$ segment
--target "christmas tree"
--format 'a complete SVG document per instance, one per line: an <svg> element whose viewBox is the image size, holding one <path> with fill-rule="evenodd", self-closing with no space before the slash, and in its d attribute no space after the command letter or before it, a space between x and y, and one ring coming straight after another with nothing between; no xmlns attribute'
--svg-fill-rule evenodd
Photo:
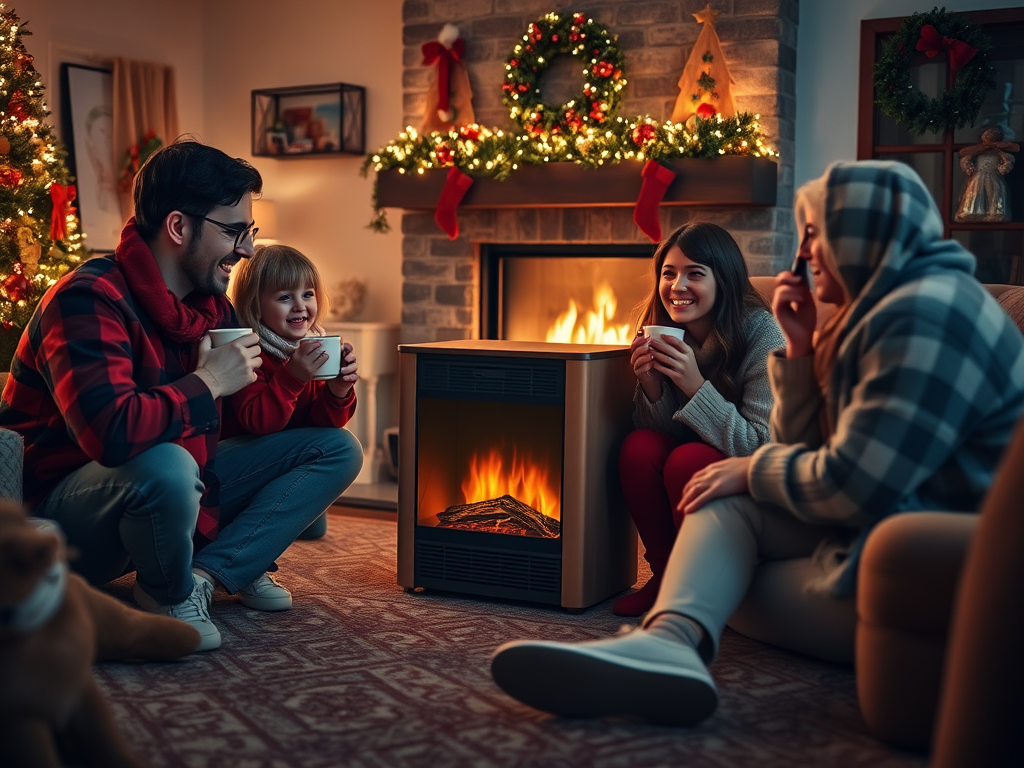
<svg viewBox="0 0 1024 768"><path fill-rule="evenodd" d="M44 88L33 65L33 57L25 48L22 37L31 33L21 28L19 17L0 3L0 370L8 370L18 340L42 295L64 274L81 262L86 254L79 232L79 224L73 203L75 192L65 161L66 152L46 121L49 113L44 102Z"/></svg>

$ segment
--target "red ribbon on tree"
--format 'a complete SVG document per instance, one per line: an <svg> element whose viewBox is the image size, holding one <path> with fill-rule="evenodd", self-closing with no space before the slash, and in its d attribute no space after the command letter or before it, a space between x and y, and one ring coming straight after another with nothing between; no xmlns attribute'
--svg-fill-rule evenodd
<svg viewBox="0 0 1024 768"><path fill-rule="evenodd" d="M953 38L941 36L934 26L929 23L921 27L920 37L916 45L916 50L925 52L926 56L932 58L944 51L948 52L950 67L954 73L966 66L978 52L976 48L964 42Z"/></svg>
<svg viewBox="0 0 1024 768"><path fill-rule="evenodd" d="M63 185L52 183L50 189L50 194L53 205L51 220L50 236L53 241L63 241L67 235L66 220L71 208L71 204L76 196L76 185Z"/></svg>
<svg viewBox="0 0 1024 768"><path fill-rule="evenodd" d="M430 66L437 65L438 71L437 83L438 91L438 104L437 113L442 121L449 122L453 119L454 115L450 105L450 74L453 61L461 61L464 54L464 40L460 37L456 37L449 46L440 40L424 43L421 48L423 55L423 65ZM447 29L452 25L446 25L441 36L443 41Z"/></svg>

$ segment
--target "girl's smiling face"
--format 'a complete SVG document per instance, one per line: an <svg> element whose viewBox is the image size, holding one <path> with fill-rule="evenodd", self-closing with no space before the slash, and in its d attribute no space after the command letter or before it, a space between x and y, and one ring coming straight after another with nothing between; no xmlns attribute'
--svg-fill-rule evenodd
<svg viewBox="0 0 1024 768"><path fill-rule="evenodd" d="M700 333L700 326L710 322L717 295L715 275L710 268L687 258L678 246L673 246L667 253L661 268L659 284L659 296L666 311L673 322L701 338L705 335Z"/></svg>
<svg viewBox="0 0 1024 768"><path fill-rule="evenodd" d="M317 311L317 303L316 292L312 286L307 285L303 287L296 286L288 290L264 291L260 300L260 321L270 330L288 341L297 341L305 337L316 319Z"/></svg>

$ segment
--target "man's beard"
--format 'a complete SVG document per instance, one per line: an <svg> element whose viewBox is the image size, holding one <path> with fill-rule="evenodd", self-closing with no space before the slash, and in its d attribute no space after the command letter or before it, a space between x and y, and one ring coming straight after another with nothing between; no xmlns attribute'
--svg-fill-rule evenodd
<svg viewBox="0 0 1024 768"><path fill-rule="evenodd" d="M199 238L198 233L193 233L190 243L182 259L182 270L188 278L195 291L205 294L214 295L224 295L227 290L226 280L222 282L219 262L212 264L205 260L199 252ZM224 258L228 258L231 254L226 254Z"/></svg>

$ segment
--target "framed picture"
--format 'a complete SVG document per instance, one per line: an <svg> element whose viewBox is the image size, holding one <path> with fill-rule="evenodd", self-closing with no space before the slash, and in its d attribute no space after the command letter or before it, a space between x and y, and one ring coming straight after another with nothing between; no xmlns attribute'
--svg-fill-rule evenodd
<svg viewBox="0 0 1024 768"><path fill-rule="evenodd" d="M75 178L77 196L74 204L77 208L86 246L94 251L113 251L118 242L124 222L121 214L118 186L118 170L113 149L112 70L76 64L61 64L62 132L67 149L69 169Z"/></svg>
<svg viewBox="0 0 1024 768"><path fill-rule="evenodd" d="M338 83L325 85L256 90L252 91L252 155L257 156L290 157L325 156L344 154L362 155L365 151L365 89L360 86Z"/></svg>

